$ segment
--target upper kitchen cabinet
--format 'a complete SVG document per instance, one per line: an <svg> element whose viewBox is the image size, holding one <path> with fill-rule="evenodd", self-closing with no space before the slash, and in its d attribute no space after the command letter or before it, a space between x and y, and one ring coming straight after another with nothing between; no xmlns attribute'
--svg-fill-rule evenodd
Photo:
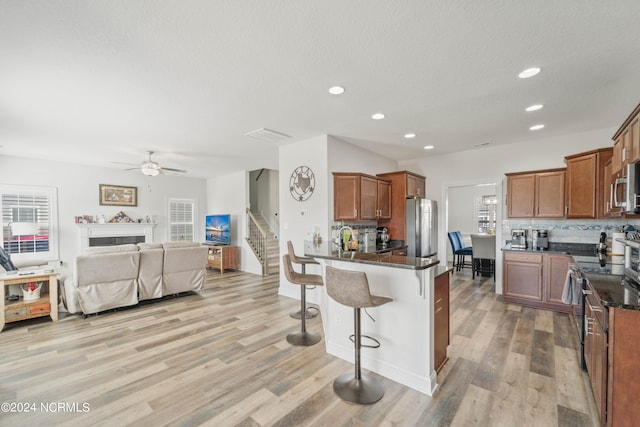
<svg viewBox="0 0 640 427"><path fill-rule="evenodd" d="M608 185L604 190L610 196L604 200L607 215L611 217L638 217L634 214L628 214L624 212L624 206L615 202L622 202L626 200L626 184L625 184L628 172L627 165L640 162L640 106L639 104L623 123L613 137L614 143L611 171L604 178Z"/></svg>
<svg viewBox="0 0 640 427"><path fill-rule="evenodd" d="M406 240L406 197L419 197L424 198L426 193L426 177L407 171L398 171L396 172L383 173L376 175L380 178L387 180L391 183L391 216L389 220L379 221L379 226L386 227L392 239L402 240Z"/></svg>
<svg viewBox="0 0 640 427"><path fill-rule="evenodd" d="M624 169L627 164L636 162L640 160L640 103L627 118L612 138L614 142L612 166L612 174L615 175L621 173L624 175Z"/></svg>
<svg viewBox="0 0 640 427"><path fill-rule="evenodd" d="M605 218L604 193L604 177L605 165L613 155L613 148L604 148L587 152L565 157L565 161L567 165L566 174L566 218Z"/></svg>
<svg viewBox="0 0 640 427"><path fill-rule="evenodd" d="M426 178L422 176L408 172L404 172L406 175L407 186L406 187L406 197L416 197L425 198L426 194Z"/></svg>
<svg viewBox="0 0 640 427"><path fill-rule="evenodd" d="M359 173L342 173L334 172L334 220L349 220L353 221L362 220L371 220L391 218L391 200L392 194L390 181L381 179L376 177Z"/></svg>
<svg viewBox="0 0 640 427"><path fill-rule="evenodd" d="M549 170L533 171L507 174L507 212L509 218L564 218L565 202L565 169L551 169Z"/></svg>

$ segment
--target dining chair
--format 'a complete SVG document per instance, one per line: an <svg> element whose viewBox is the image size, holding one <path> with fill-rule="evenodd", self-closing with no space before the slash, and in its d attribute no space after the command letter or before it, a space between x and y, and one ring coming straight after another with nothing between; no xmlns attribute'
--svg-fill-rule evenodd
<svg viewBox="0 0 640 427"><path fill-rule="evenodd" d="M461 232L457 231L453 232L448 232L448 236L452 247L452 251L454 255L454 266L458 272L466 265L472 266L466 263L466 256L473 257L472 247L465 247L463 241Z"/></svg>
<svg viewBox="0 0 640 427"><path fill-rule="evenodd" d="M488 235L472 234L471 236L473 252L472 259L472 278L475 278L476 272L479 275L490 274L492 278L495 277L496 242L496 235Z"/></svg>

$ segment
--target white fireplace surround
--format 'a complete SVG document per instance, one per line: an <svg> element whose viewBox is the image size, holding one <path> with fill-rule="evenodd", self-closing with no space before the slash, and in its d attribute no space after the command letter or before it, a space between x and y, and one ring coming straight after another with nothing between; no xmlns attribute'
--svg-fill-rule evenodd
<svg viewBox="0 0 640 427"><path fill-rule="evenodd" d="M157 224L151 223L82 223L77 225L80 230L80 253L83 253L90 246L89 241L90 238L103 237L140 236L145 236L145 242L149 243L153 243L153 227Z"/></svg>

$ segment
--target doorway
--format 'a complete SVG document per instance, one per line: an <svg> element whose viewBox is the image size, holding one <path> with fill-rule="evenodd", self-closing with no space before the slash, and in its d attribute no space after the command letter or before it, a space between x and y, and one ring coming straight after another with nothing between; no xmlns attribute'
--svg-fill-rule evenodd
<svg viewBox="0 0 640 427"><path fill-rule="evenodd" d="M495 271L496 293L502 294L502 258L501 254L502 240L502 218L503 194L502 179L487 179L467 182L444 184L443 191L444 208L441 235L445 237L441 240L446 246L438 249L446 254L446 259L449 266L453 261L453 256L447 236L448 231L458 231L462 233L465 246L471 246L470 234L492 232L496 233L496 254Z"/></svg>

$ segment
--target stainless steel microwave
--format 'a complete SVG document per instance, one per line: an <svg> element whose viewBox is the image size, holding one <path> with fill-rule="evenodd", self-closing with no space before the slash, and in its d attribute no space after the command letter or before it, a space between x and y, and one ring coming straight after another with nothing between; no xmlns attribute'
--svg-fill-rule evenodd
<svg viewBox="0 0 640 427"><path fill-rule="evenodd" d="M630 213L640 213L640 163L631 163L626 166L625 172L625 176L616 180L613 186L612 197L613 195L613 206L621 208L623 212Z"/></svg>

